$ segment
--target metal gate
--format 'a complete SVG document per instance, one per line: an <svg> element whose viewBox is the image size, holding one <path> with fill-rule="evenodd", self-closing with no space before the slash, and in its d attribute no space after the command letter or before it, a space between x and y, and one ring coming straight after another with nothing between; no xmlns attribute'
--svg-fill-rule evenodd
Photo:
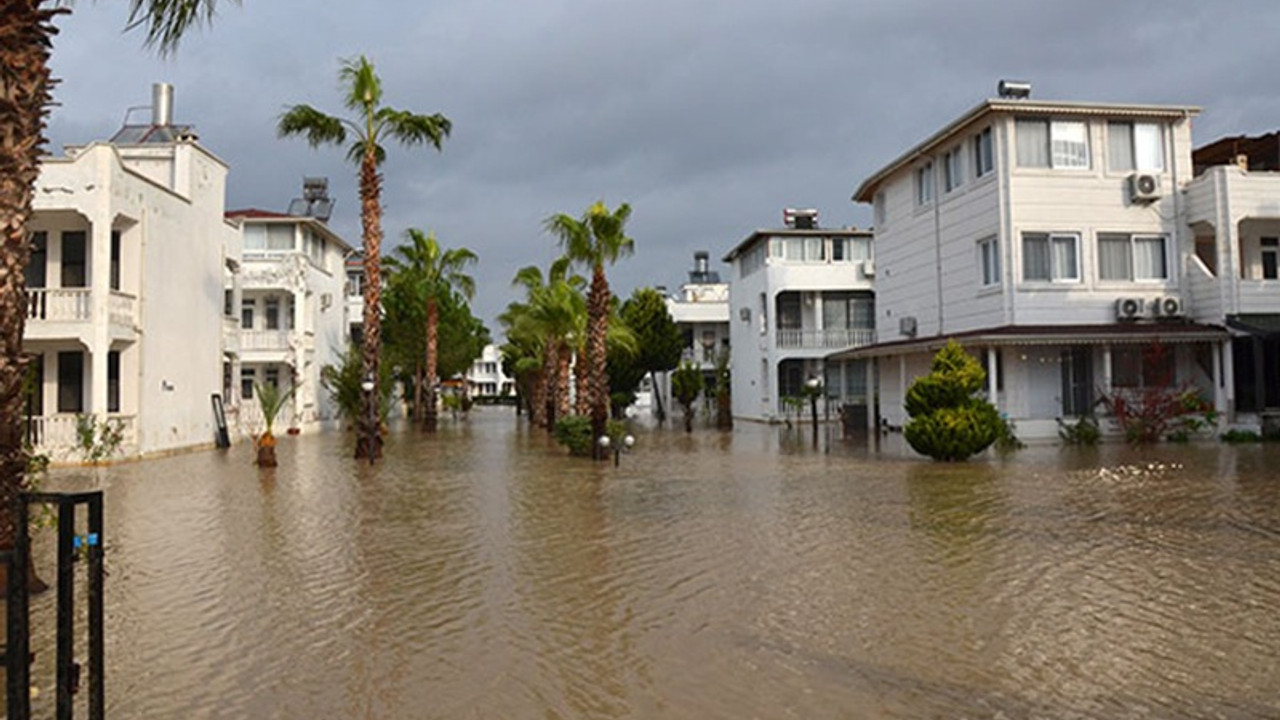
<svg viewBox="0 0 1280 720"><path fill-rule="evenodd" d="M75 660L75 573L78 562L87 568L88 716L90 720L104 720L105 711L104 664L104 634L103 499L101 491L79 493L22 493L15 509L15 542L13 550L0 555L8 570L7 618L7 644L4 648L3 661L6 668L7 716L9 720L28 720L31 716L31 663L29 609L29 512L33 505L49 505L56 509L57 524L56 615L56 656L55 695L57 720L71 720L73 716L73 696L80 687L80 667ZM77 534L77 508L82 505L87 509L86 532Z"/></svg>

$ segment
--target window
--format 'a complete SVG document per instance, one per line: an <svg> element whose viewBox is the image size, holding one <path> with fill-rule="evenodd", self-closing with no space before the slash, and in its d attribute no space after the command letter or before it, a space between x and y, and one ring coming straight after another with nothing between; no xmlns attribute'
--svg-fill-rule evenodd
<svg viewBox="0 0 1280 720"><path fill-rule="evenodd" d="M781 250L781 257L790 262L820 262L825 261L825 238L819 237L790 237L774 239L775 257L777 252Z"/></svg>
<svg viewBox="0 0 1280 720"><path fill-rule="evenodd" d="M251 330L254 326L254 321L255 303L251 300L243 300L241 310L241 325L243 330Z"/></svg>
<svg viewBox="0 0 1280 720"><path fill-rule="evenodd" d="M47 249L47 233L43 231L37 231L30 234L30 254L25 273L26 288L44 288L46 283Z"/></svg>
<svg viewBox="0 0 1280 720"><path fill-rule="evenodd" d="M110 262L109 275L110 289L118 291L121 289L121 233L117 230L112 230L110 240Z"/></svg>
<svg viewBox="0 0 1280 720"><path fill-rule="evenodd" d="M120 352L112 350L107 353L107 412L120 412Z"/></svg>
<svg viewBox="0 0 1280 720"><path fill-rule="evenodd" d="M265 369L265 377L264 384L269 385L277 389L280 389L280 371L278 367L274 366L270 366Z"/></svg>
<svg viewBox="0 0 1280 720"><path fill-rule="evenodd" d="M87 286L86 243L86 233L82 231L62 232L61 239L62 243L61 276L61 287L68 288L82 288Z"/></svg>
<svg viewBox="0 0 1280 720"><path fill-rule="evenodd" d="M1119 388L1137 388L1168 387L1174 384L1176 377L1175 355L1169 347L1163 345L1147 346L1132 345L1115 347L1112 352L1112 386Z"/></svg>
<svg viewBox="0 0 1280 720"><path fill-rule="evenodd" d="M870 258L870 241L865 238L832 238L832 262L859 262Z"/></svg>
<svg viewBox="0 0 1280 720"><path fill-rule="evenodd" d="M1018 165L1022 167L1068 169L1087 169L1089 165L1089 148L1086 123L1082 121L1071 121L1036 119L1017 119L1016 124Z"/></svg>
<svg viewBox="0 0 1280 720"><path fill-rule="evenodd" d="M1165 237L1160 236L1140 236L1124 234L1100 233L1098 237L1098 251L1099 279L1104 281L1167 280L1169 275Z"/></svg>
<svg viewBox="0 0 1280 720"><path fill-rule="evenodd" d="M1261 259L1262 279L1268 279L1272 280L1279 279L1278 270L1280 270L1280 239L1273 237L1264 237L1260 239L1261 249Z"/></svg>
<svg viewBox="0 0 1280 720"><path fill-rule="evenodd" d="M989 126L973 138L973 159L975 171L975 177L983 177L994 169L994 158L992 140L992 131Z"/></svg>
<svg viewBox="0 0 1280 720"><path fill-rule="evenodd" d="M242 368L241 373L241 385L240 392L242 400L248 401L253 399L254 395L254 386L256 378L256 371L252 368Z"/></svg>
<svg viewBox="0 0 1280 720"><path fill-rule="evenodd" d="M885 225L886 219L886 200L884 192L882 191L876 193L873 199L873 221L876 228L881 228Z"/></svg>
<svg viewBox="0 0 1280 720"><path fill-rule="evenodd" d="M957 147L943 156L944 171L944 187L946 192L950 192L960 187L963 183L964 168L963 167L963 155L961 147Z"/></svg>
<svg viewBox="0 0 1280 720"><path fill-rule="evenodd" d="M918 168L915 173L915 187L917 205L925 205L933 201L934 189L934 173L932 161Z"/></svg>
<svg viewBox="0 0 1280 720"><path fill-rule="evenodd" d="M822 298L823 328L829 330L863 330L874 329L874 297L867 293L845 292L823 292Z"/></svg>
<svg viewBox="0 0 1280 720"><path fill-rule="evenodd" d="M1001 283L999 246L997 238L991 237L978 242L978 257L981 282L982 286L993 286Z"/></svg>
<svg viewBox="0 0 1280 720"><path fill-rule="evenodd" d="M1161 127L1154 123L1109 122L1108 127L1108 170L1121 172L1138 171L1163 171L1163 148Z"/></svg>
<svg viewBox="0 0 1280 720"><path fill-rule="evenodd" d="M1079 280L1077 236L1072 234L1023 233L1023 281L1067 282Z"/></svg>
<svg viewBox="0 0 1280 720"><path fill-rule="evenodd" d="M78 413L83 412L84 362L84 355L81 351L57 352L57 375L58 379L57 398L57 412L62 413Z"/></svg>
<svg viewBox="0 0 1280 720"><path fill-rule="evenodd" d="M265 301L264 313L265 317L265 328L268 330L277 330L281 329L280 318L280 303L278 298L274 297L268 297Z"/></svg>

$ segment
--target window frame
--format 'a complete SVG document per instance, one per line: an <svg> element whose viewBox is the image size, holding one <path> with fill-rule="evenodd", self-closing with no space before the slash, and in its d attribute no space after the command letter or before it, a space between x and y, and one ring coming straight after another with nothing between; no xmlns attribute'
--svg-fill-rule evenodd
<svg viewBox="0 0 1280 720"><path fill-rule="evenodd" d="M1106 124L1107 137L1105 145L1107 153L1106 169L1108 173L1126 175L1137 173L1156 174L1165 172L1165 151L1167 143L1165 127L1162 123L1152 122L1141 122L1126 120L1109 120ZM1139 127L1154 128L1156 141L1155 154L1158 164L1149 167L1140 162ZM1116 156L1113 152L1115 140L1112 135L1117 126L1128 128L1127 147L1127 167L1119 167L1116 163Z"/></svg>
<svg viewBox="0 0 1280 720"><path fill-rule="evenodd" d="M1002 277L1000 251L998 236L989 236L976 241L977 262L979 285L980 289L988 289L1002 286Z"/></svg>
<svg viewBox="0 0 1280 720"><path fill-rule="evenodd" d="M943 194L949 194L955 192L964 185L965 175L963 145L959 145L943 155Z"/></svg>
<svg viewBox="0 0 1280 720"><path fill-rule="evenodd" d="M1079 284L1084 280L1081 270L1081 236L1079 232L1056 231L1022 231L1021 236L1022 262L1022 282L1026 284L1044 285L1058 285ZM1028 261L1027 242L1035 236L1042 237L1046 243L1046 254L1048 265L1048 277L1027 277ZM1072 259L1075 276L1069 276L1061 274L1056 260L1057 254L1053 252L1056 242L1069 240L1073 247Z"/></svg>
<svg viewBox="0 0 1280 720"><path fill-rule="evenodd" d="M1014 121L1015 137L1015 161L1018 168L1024 170L1076 171L1087 172L1093 169L1093 154L1091 148L1091 129L1089 121L1085 119L1073 120L1039 116L1016 117ZM1023 128L1032 124L1044 125L1044 145L1040 149L1043 153L1046 164L1030 164L1028 158L1024 158L1022 153L1023 141L1021 135ZM1068 126L1079 126L1083 131L1083 164L1059 163L1058 158L1066 156L1066 147L1060 148L1055 146L1072 141L1060 138Z"/></svg>
<svg viewBox="0 0 1280 720"><path fill-rule="evenodd" d="M973 136L973 152L974 174L975 179L982 178L994 171L994 151L992 127L988 126Z"/></svg>
<svg viewBox="0 0 1280 720"><path fill-rule="evenodd" d="M1098 283L1166 283L1171 280L1172 270L1170 260L1170 239L1167 235L1151 233L1098 232L1095 239ZM1156 277L1138 277L1138 258L1136 254L1137 242L1142 241L1150 242L1157 239L1162 245L1162 257L1163 275ZM1103 251L1103 242L1125 242L1127 250L1127 277L1104 277L1103 259L1105 255Z"/></svg>
<svg viewBox="0 0 1280 720"><path fill-rule="evenodd" d="M933 161L927 161L916 168L914 172L915 198L917 207L925 207L933 203L935 199L935 170Z"/></svg>

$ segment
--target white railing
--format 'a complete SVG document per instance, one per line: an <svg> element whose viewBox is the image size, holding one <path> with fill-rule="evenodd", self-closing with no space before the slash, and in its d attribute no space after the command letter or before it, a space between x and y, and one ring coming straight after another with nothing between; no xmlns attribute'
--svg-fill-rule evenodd
<svg viewBox="0 0 1280 720"><path fill-rule="evenodd" d="M1239 280L1239 306L1236 310L1241 313L1275 313L1280 311L1280 280Z"/></svg>
<svg viewBox="0 0 1280 720"><path fill-rule="evenodd" d="M291 331L279 330L242 330L240 336L241 349L245 351L256 350L290 350L289 336Z"/></svg>
<svg viewBox="0 0 1280 720"><path fill-rule="evenodd" d="M111 324L132 328L135 324L137 302L135 296L112 290L109 296L109 314Z"/></svg>
<svg viewBox="0 0 1280 720"><path fill-rule="evenodd" d="M53 322L75 322L88 320L91 315L91 294L89 288L29 288L27 292L28 306L28 319L33 320Z"/></svg>
<svg viewBox="0 0 1280 720"><path fill-rule="evenodd" d="M860 346L875 343L875 331L870 329L827 329L823 330L803 329L777 329L776 334L776 344L777 348L800 349L839 349Z"/></svg>
<svg viewBox="0 0 1280 720"><path fill-rule="evenodd" d="M79 439L76 414L63 413L49 416L35 416L28 418L26 428L27 438L37 452L57 451L61 455L73 454L79 446ZM121 449L136 447L137 441L136 416L109 414L104 420L122 432Z"/></svg>

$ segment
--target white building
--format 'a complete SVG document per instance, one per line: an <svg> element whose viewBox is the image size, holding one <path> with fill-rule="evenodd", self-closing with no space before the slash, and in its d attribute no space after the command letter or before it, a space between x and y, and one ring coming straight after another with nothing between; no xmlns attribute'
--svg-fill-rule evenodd
<svg viewBox="0 0 1280 720"><path fill-rule="evenodd" d="M666 308L685 339L681 361L695 364L704 373L708 390L714 387L714 373L718 357L730 353L729 320L729 285L721 280L718 272L709 268L709 252L697 251L694 255L694 268L688 272L688 280L681 285L678 295L665 297ZM670 373L664 373L657 378L658 401L669 414L674 406L670 391ZM638 392L637 405L639 410L653 412L653 387L646 378Z"/></svg>
<svg viewBox="0 0 1280 720"><path fill-rule="evenodd" d="M730 289L730 342L733 356L732 389L733 415L739 418L771 421L783 416L786 398L800 398L808 381L822 381L827 404L865 403L866 373L859 360L829 364L823 359L834 351L870 344L875 341L873 280L876 274L870 230L818 228L816 211L787 211L785 229L756 230L722 258L732 266Z"/></svg>
<svg viewBox="0 0 1280 720"><path fill-rule="evenodd" d="M1206 304L1202 297L1229 295L1242 285L1237 277L1211 280L1194 260L1196 237L1187 227L1188 212L1202 227L1219 267L1234 268L1233 255L1256 246L1230 239L1242 216L1215 215L1215 189L1223 184L1211 178L1193 182L1190 123L1198 107L1037 101L1021 96L986 100L868 177L855 192L854 200L873 204L877 253L877 344L832 356L837 359L875 358L881 419L895 428L906 421L902 400L911 381L928 371L933 352L953 337L979 356L988 371L988 396L1017 425L1020 436L1056 437L1058 420L1092 413L1100 394L1172 380L1199 388L1224 414L1232 411L1231 345L1221 324L1225 313L1241 311L1238 304ZM1240 171L1213 171L1215 178ZM1222 233L1215 244L1210 226Z"/></svg>
<svg viewBox="0 0 1280 720"><path fill-rule="evenodd" d="M239 224L243 235L243 262L228 287L225 311L239 314L229 317L238 332L238 352L227 353L225 377L239 379L225 388L229 416L244 434L260 433L264 425L254 394L255 384L271 384L285 391L297 385L297 389L277 420L283 429L314 430L336 421L336 408L319 382L323 365L340 365L350 337L344 293L347 283L345 260L353 248L326 225L330 206L324 179L307 179L303 198L293 202L289 214L252 209L227 212L227 218Z"/></svg>
<svg viewBox="0 0 1280 720"><path fill-rule="evenodd" d="M480 357L474 360L466 375L471 395L480 398L491 398L514 399L515 393L515 381L506 375L502 366L501 354L497 345L488 344L483 349Z"/></svg>
<svg viewBox="0 0 1280 720"><path fill-rule="evenodd" d="M151 122L126 126L109 141L65 148L65 156L44 158L36 185L30 224L32 253L26 276L29 304L23 348L34 356L35 392L30 396L28 434L36 450L59 460L75 459L77 415L91 415L123 430L122 456L134 456L214 443L215 427L211 398L221 392L224 268L238 264L239 232L223 219L227 165L198 143L190 127L172 124L172 87L155 86Z"/></svg>

